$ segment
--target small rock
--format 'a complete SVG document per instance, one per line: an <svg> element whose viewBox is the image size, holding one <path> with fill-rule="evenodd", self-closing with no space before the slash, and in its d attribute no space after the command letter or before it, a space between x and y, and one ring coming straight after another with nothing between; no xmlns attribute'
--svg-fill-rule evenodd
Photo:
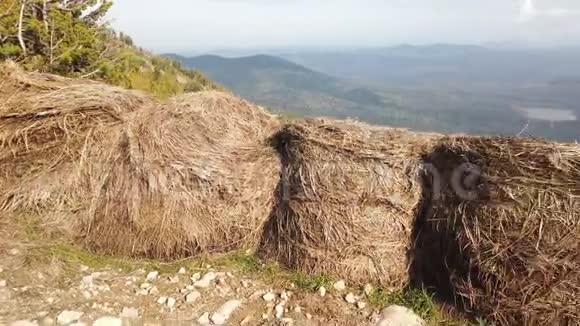
<svg viewBox="0 0 580 326"><path fill-rule="evenodd" d="M60 313L57 318L57 323L60 325L68 325L78 321L81 317L83 314L82 312L65 310Z"/></svg>
<svg viewBox="0 0 580 326"><path fill-rule="evenodd" d="M284 310L284 305L281 303L280 303L276 305L274 309L275 313L275 317L278 319L281 319L283 317L285 309Z"/></svg>
<svg viewBox="0 0 580 326"><path fill-rule="evenodd" d="M198 282L197 280L194 284L195 287L204 288L206 288L210 286L212 281L214 281L217 276L214 272L207 272Z"/></svg>
<svg viewBox="0 0 580 326"><path fill-rule="evenodd" d="M405 307L394 305L392 305L383 310L381 318L377 324L377 326L424 326L425 322L417 315L411 310Z"/></svg>
<svg viewBox="0 0 580 326"><path fill-rule="evenodd" d="M186 269L183 267L181 267L178 272L178 274L184 274L186 273Z"/></svg>
<svg viewBox="0 0 580 326"><path fill-rule="evenodd" d="M318 294L322 297L324 297L326 294L326 288L323 286L321 286L318 290Z"/></svg>
<svg viewBox="0 0 580 326"><path fill-rule="evenodd" d="M362 301L360 301L357 303L357 307L360 309L362 309L366 308L366 303Z"/></svg>
<svg viewBox="0 0 580 326"><path fill-rule="evenodd" d="M19 321L15 321L10 323L9 326L38 326L38 324L36 321L20 320Z"/></svg>
<svg viewBox="0 0 580 326"><path fill-rule="evenodd" d="M373 293L374 289L372 285L371 284L367 284L365 285L363 290L366 296L370 296Z"/></svg>
<svg viewBox="0 0 580 326"><path fill-rule="evenodd" d="M192 285L187 285L185 289L189 291L192 291L196 288Z"/></svg>
<svg viewBox="0 0 580 326"><path fill-rule="evenodd" d="M211 322L212 322L216 325L224 325L230 317L233 312L241 305L241 301L239 300L230 300L222 305L218 309L210 318Z"/></svg>
<svg viewBox="0 0 580 326"><path fill-rule="evenodd" d="M210 325L209 313L208 312L204 312L198 319L198 324L203 325Z"/></svg>
<svg viewBox="0 0 580 326"><path fill-rule="evenodd" d="M294 309L295 314L296 313L300 313L302 312L302 308L300 306L296 306Z"/></svg>
<svg viewBox="0 0 580 326"><path fill-rule="evenodd" d="M179 280L179 276L173 276L175 277L170 277L168 278L169 282L169 283L174 284L179 283L180 279Z"/></svg>
<svg viewBox="0 0 580 326"><path fill-rule="evenodd" d="M313 316L311 314L307 313L306 314L306 318L309 320L313 318Z"/></svg>
<svg viewBox="0 0 580 326"><path fill-rule="evenodd" d="M285 291L282 291L280 295L281 300L286 301L289 299L290 295L290 293Z"/></svg>
<svg viewBox="0 0 580 326"><path fill-rule="evenodd" d="M152 284L148 283L142 283L140 286L141 289L150 289L152 286Z"/></svg>
<svg viewBox="0 0 580 326"><path fill-rule="evenodd" d="M334 289L338 291L344 291L346 289L346 285L345 281L341 280L333 284Z"/></svg>
<svg viewBox="0 0 580 326"><path fill-rule="evenodd" d="M227 277L232 278L235 276L230 272L227 272L226 275Z"/></svg>
<svg viewBox="0 0 580 326"><path fill-rule="evenodd" d="M121 312L120 317L124 319L136 319L139 317L139 313L137 309L133 308L124 307Z"/></svg>
<svg viewBox="0 0 580 326"><path fill-rule="evenodd" d="M159 298L158 297L157 303L160 304L165 304L167 301L168 300L167 297L163 296Z"/></svg>
<svg viewBox="0 0 580 326"><path fill-rule="evenodd" d="M1 274L4 270L1 266L0 268L0 272Z"/></svg>
<svg viewBox="0 0 580 326"><path fill-rule="evenodd" d="M200 278L201 280L201 274L202 273L198 272L194 274L193 274L191 278L190 278L192 282L195 282L199 280Z"/></svg>
<svg viewBox="0 0 580 326"><path fill-rule="evenodd" d="M122 326L123 323L121 319L114 317L102 317L98 319L93 323L93 326Z"/></svg>
<svg viewBox="0 0 580 326"><path fill-rule="evenodd" d="M7 281L5 280L0 280L0 287L6 287L7 285Z"/></svg>
<svg viewBox="0 0 580 326"><path fill-rule="evenodd" d="M170 308L173 308L175 306L176 302L176 300L174 298L170 297L168 298L167 299L166 305Z"/></svg>
<svg viewBox="0 0 580 326"><path fill-rule="evenodd" d="M269 315L267 314L262 314L262 319L266 320L269 319Z"/></svg>
<svg viewBox="0 0 580 326"><path fill-rule="evenodd" d="M201 296L201 295L198 291L194 291L186 295L185 299L187 303L193 303L198 300Z"/></svg>
<svg viewBox="0 0 580 326"><path fill-rule="evenodd" d="M53 304L55 301L56 300L52 297L50 297L46 299L46 302L49 304Z"/></svg>
<svg viewBox="0 0 580 326"><path fill-rule="evenodd" d="M11 256L15 256L20 255L20 251L18 249L14 248L10 250L9 253Z"/></svg>
<svg viewBox="0 0 580 326"><path fill-rule="evenodd" d="M294 324L294 320L290 318L282 318L281 321L284 325L292 325Z"/></svg>
<svg viewBox="0 0 580 326"><path fill-rule="evenodd" d="M344 298L347 303L353 304L357 302L357 299L355 295L351 293L350 293L348 294L344 297Z"/></svg>
<svg viewBox="0 0 580 326"><path fill-rule="evenodd" d="M84 265L81 265L79 269L80 269L81 272L85 272L89 270L89 267Z"/></svg>
<svg viewBox="0 0 580 326"><path fill-rule="evenodd" d="M89 300L92 296L90 292L88 291L83 291L82 294L83 298L86 298L84 299Z"/></svg>
<svg viewBox="0 0 580 326"><path fill-rule="evenodd" d="M147 274L146 279L148 282L152 282L156 280L159 274L159 272L157 271L152 271Z"/></svg>
<svg viewBox="0 0 580 326"><path fill-rule="evenodd" d="M242 280L241 283L242 287L247 288L250 286L248 281L246 280Z"/></svg>
<svg viewBox="0 0 580 326"><path fill-rule="evenodd" d="M155 295L159 294L159 292L158 288L154 286L155 287L150 288L147 293L150 295Z"/></svg>
<svg viewBox="0 0 580 326"><path fill-rule="evenodd" d="M276 297L276 295L274 293L270 292L267 293L262 296L262 297L264 301L269 302L273 301Z"/></svg>

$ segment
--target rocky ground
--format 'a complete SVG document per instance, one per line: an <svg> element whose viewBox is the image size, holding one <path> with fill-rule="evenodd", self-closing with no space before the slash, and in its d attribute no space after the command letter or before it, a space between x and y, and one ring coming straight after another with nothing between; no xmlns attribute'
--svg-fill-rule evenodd
<svg viewBox="0 0 580 326"><path fill-rule="evenodd" d="M0 220L0 325L93 325L97 326L120 325L394 325L450 324L445 319L433 318L430 298L420 295L417 300L401 300L401 295L390 295L384 290L370 286L353 286L343 281L320 276L310 276L287 271L276 265L265 265L249 253L236 253L222 256L198 258L168 263L156 261L131 260L91 254L79 247L56 238L37 235L35 225L25 225L15 229ZM426 319L425 323L409 309L395 305L411 306L417 302L415 311ZM465 324L453 321L454 326Z"/></svg>

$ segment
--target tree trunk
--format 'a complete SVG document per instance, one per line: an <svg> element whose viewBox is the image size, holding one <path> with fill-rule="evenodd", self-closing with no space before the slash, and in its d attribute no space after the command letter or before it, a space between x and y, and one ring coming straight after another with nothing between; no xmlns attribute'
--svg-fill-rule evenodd
<svg viewBox="0 0 580 326"><path fill-rule="evenodd" d="M27 0L22 0L22 1L19 18L18 27L18 38L24 57L25 55L26 57L27 53L26 45L23 38L23 23L24 13L26 5Z"/></svg>

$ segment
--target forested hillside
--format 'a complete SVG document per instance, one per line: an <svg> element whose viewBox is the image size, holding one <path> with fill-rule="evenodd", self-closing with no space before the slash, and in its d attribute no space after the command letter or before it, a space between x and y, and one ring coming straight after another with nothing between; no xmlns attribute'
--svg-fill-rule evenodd
<svg viewBox="0 0 580 326"><path fill-rule="evenodd" d="M102 80L110 83L128 88L145 90L153 93L160 97L166 97L184 92L219 88L199 72L183 69L177 62L151 54L135 46L129 36L111 30L104 18L113 2L106 0L1 0L0 5L0 60L11 59L18 62L29 70L54 73L62 75Z"/></svg>

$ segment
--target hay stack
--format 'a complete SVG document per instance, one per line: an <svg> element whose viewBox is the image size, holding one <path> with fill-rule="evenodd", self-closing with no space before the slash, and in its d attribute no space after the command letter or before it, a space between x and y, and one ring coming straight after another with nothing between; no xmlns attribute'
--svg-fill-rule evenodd
<svg viewBox="0 0 580 326"><path fill-rule="evenodd" d="M441 191L439 200L432 200L432 210L425 216L426 222L419 238L417 252L423 256L425 274L441 273L434 280L435 286L449 286L454 293L458 294L468 310L483 316L500 325L572 325L580 319L580 172L580 146L576 144L558 144L537 140L517 138L452 138L444 140L427 158L441 174ZM439 261L433 257L443 257Z"/></svg>
<svg viewBox="0 0 580 326"><path fill-rule="evenodd" d="M170 258L202 252L254 247L261 233L260 227L271 211L273 193L279 179L279 163L276 152L266 144L266 139L278 125L276 118L242 100L223 93L211 92L191 94L161 104L143 94L98 83L39 74L26 74L9 64L2 67L0 101L0 210L8 212L22 211L45 217L51 228L58 226L71 231L76 238L103 253Z"/></svg>
<svg viewBox="0 0 580 326"><path fill-rule="evenodd" d="M99 165L117 138L124 123L124 115L154 101L140 93L122 90L112 86L81 80L76 80L43 74L26 74L14 64L9 62L0 67L0 209L9 211L19 209L31 211L48 211L56 213L74 210L87 204L88 196L87 191L95 187L94 181L99 171L92 168Z"/></svg>
<svg viewBox="0 0 580 326"><path fill-rule="evenodd" d="M110 174L84 228L87 239L91 245L104 251L126 254L142 254L153 257L172 257L190 255L198 253L256 247L264 223L273 208L273 194L279 180L280 163L275 151L266 144L266 139L279 125L274 117L242 100L217 92L204 92L175 98L161 107L147 108L134 114L115 153Z"/></svg>
<svg viewBox="0 0 580 326"><path fill-rule="evenodd" d="M414 218L421 198L422 189L419 177L419 159L421 154L437 136L413 133L403 130L372 127L361 123L317 120L307 120L286 125L275 139L283 161L283 181L279 188L279 201L274 217L266 228L260 252L266 258L278 260L290 268L309 273L330 273L357 283L374 282L389 286L399 286L408 282L407 251L409 249Z"/></svg>

